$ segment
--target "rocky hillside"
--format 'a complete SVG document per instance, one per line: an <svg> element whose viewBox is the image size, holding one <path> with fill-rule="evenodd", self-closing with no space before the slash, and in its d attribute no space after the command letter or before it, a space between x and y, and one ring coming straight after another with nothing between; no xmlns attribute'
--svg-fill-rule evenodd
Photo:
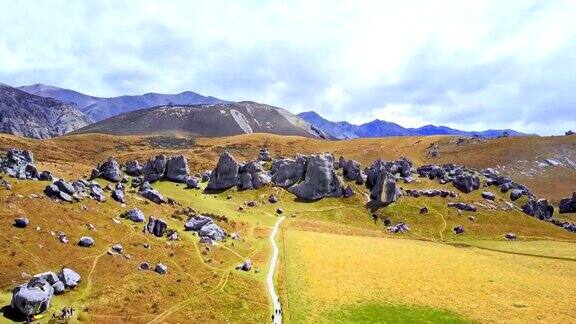
<svg viewBox="0 0 576 324"><path fill-rule="evenodd" d="M36 138L47 138L62 135L90 124L93 121L73 106L55 99L33 95L9 86L0 83L0 132L22 136Z"/></svg>
<svg viewBox="0 0 576 324"><path fill-rule="evenodd" d="M178 94L169 94L149 93L141 95L126 95L117 97L103 98L86 95L75 91L46 85L40 84L19 87L19 89L35 95L57 99L64 102L72 103L81 111L96 121L100 121L113 116L140 109L166 105L185 105L208 104L225 103L225 101L210 96L206 97L190 91L183 92Z"/></svg>
<svg viewBox="0 0 576 324"><path fill-rule="evenodd" d="M417 136L440 135L474 136L476 135L489 138L501 136L505 132L510 136L521 136L525 134L510 129L500 130L490 130L474 132L458 130L443 126L428 125L418 128L406 128L394 123L381 120L376 120L359 125L355 125L343 121L339 122L335 122L327 120L315 112L309 111L298 114L298 116L308 122L327 133L338 139L369 138L392 136Z"/></svg>
<svg viewBox="0 0 576 324"><path fill-rule="evenodd" d="M118 135L152 135L156 134L207 137L213 137L255 133L267 133L283 135L291 135L320 138L330 138L322 132L296 116L283 109L267 105L251 102L241 102L210 105L174 106L162 106L154 108L134 111L110 118L85 127L74 133L98 133Z"/></svg>

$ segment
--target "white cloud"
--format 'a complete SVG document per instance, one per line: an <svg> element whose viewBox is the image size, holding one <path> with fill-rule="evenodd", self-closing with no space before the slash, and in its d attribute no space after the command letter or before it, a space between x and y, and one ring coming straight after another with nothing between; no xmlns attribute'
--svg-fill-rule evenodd
<svg viewBox="0 0 576 324"><path fill-rule="evenodd" d="M434 123L469 129L513 126L521 130L546 134L559 133L576 122L576 74L576 21L576 3L572 1L425 1L421 0L393 1L209 1L34 1L0 0L0 81L15 85L43 82L101 96L110 96L128 93L194 91L231 100L254 100L277 105L296 111L315 109L329 118L357 121L379 118L410 126ZM539 116L545 112L545 123Z"/></svg>

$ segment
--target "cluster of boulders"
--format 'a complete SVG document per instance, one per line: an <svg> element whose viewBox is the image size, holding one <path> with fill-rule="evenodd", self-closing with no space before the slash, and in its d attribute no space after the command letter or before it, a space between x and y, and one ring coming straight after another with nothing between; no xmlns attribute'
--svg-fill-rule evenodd
<svg viewBox="0 0 576 324"><path fill-rule="evenodd" d="M401 158L396 161L384 161L380 159L376 160L371 166L364 169L364 173L366 174L366 179L365 183L367 188L371 190L370 195L371 200L379 204L388 205L396 201L401 193L400 187L397 184L397 179L402 178L406 179L411 178L412 170L412 162L405 158Z"/></svg>
<svg viewBox="0 0 576 324"><path fill-rule="evenodd" d="M562 199L560 202L559 207L559 213L576 213L576 192L574 192L571 198Z"/></svg>
<svg viewBox="0 0 576 324"><path fill-rule="evenodd" d="M153 270L159 274L165 274L168 272L168 268L165 264L161 263L157 263ZM141 270L151 270L150 264L148 262L144 261L140 263L139 268Z"/></svg>
<svg viewBox="0 0 576 324"><path fill-rule="evenodd" d="M229 152L222 152L216 167L210 175L207 190L225 190L236 186L241 189L257 189L269 184L273 184L285 188L300 198L307 200L314 200L326 197L341 197L345 192L340 180L336 174L333 154L316 154L308 156L298 155L293 159L285 158L274 160L269 171L265 170L265 161L269 161L269 154L261 150L258 161L250 161L243 164L238 163Z"/></svg>
<svg viewBox="0 0 576 324"><path fill-rule="evenodd" d="M441 184L445 184L451 182L453 186L462 192L469 193L480 188L480 180L476 171L462 166L458 166L454 164L445 164L441 166L430 164L419 167L416 171L420 177L427 177L432 180L436 179Z"/></svg>
<svg viewBox="0 0 576 324"><path fill-rule="evenodd" d="M12 292L12 296L11 307L26 317L32 315L37 315L47 310L50 305L51 300L53 296L64 293L66 289L72 289L76 287L81 280L81 276L73 270L68 268L63 268L59 273L49 272L38 274L32 277L29 282L15 288Z"/></svg>
<svg viewBox="0 0 576 324"><path fill-rule="evenodd" d="M44 193L49 197L68 202L78 201L86 197L89 197L97 201L102 202L106 201L104 190L99 183L93 180L91 182L84 179L80 179L73 182L68 182L62 179L57 179L51 184L46 186ZM107 188L112 191L112 198L124 204L124 186L121 184L117 184L115 189Z"/></svg>
<svg viewBox="0 0 576 324"><path fill-rule="evenodd" d="M446 190L430 189L424 190L420 190L408 189L407 188L406 193L407 196L417 198L421 196L432 197L438 197L447 198L449 197L454 198L458 196L458 194L452 191Z"/></svg>
<svg viewBox="0 0 576 324"><path fill-rule="evenodd" d="M473 205L464 203L462 202L451 202L446 205L449 207L453 207L459 210L466 211L475 212L477 211L477 207Z"/></svg>
<svg viewBox="0 0 576 324"><path fill-rule="evenodd" d="M202 243L212 244L217 241L221 241L225 239L227 235L226 231L216 224L211 217L206 216L202 215L197 215L189 218L184 225L184 229L187 231L196 231Z"/></svg>
<svg viewBox="0 0 576 324"><path fill-rule="evenodd" d="M11 177L19 179L32 179L44 181L48 181L52 180L52 174L48 171L39 172L37 168L34 165L34 156L32 152L28 150L20 150L13 148L9 148L5 156L0 156L0 173L6 173Z"/></svg>

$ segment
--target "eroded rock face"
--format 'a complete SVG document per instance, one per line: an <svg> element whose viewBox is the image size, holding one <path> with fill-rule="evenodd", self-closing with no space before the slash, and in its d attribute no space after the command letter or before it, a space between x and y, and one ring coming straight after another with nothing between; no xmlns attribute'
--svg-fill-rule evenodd
<svg viewBox="0 0 576 324"><path fill-rule="evenodd" d="M289 187L295 184L304 179L304 175L308 158L302 155L296 155L296 159L281 159L275 160L272 164L271 173L271 179L273 184L282 187Z"/></svg>
<svg viewBox="0 0 576 324"><path fill-rule="evenodd" d="M144 177L144 180L150 182L150 183L155 182L163 178L166 170L167 160L168 162L166 155L161 154L152 159L150 159L142 169L142 173Z"/></svg>
<svg viewBox="0 0 576 324"><path fill-rule="evenodd" d="M528 215L536 217L542 220L548 220L552 218L554 210L553 206L549 205L547 199L541 199L537 200L531 200L526 203L523 207L523 211Z"/></svg>
<svg viewBox="0 0 576 324"><path fill-rule="evenodd" d="M372 188L370 196L371 200L375 201L384 205L388 205L396 201L399 194L399 189L396 184L396 179L394 175L382 169L378 175L375 182L374 186Z"/></svg>
<svg viewBox="0 0 576 324"><path fill-rule="evenodd" d="M152 234L157 237L162 237L165 233L167 229L167 225L165 221L151 216L147 225L146 226L146 230L147 232Z"/></svg>
<svg viewBox="0 0 576 324"><path fill-rule="evenodd" d="M453 183L454 187L465 193L469 193L480 188L480 181L478 177L474 175L470 174L461 174L463 175L459 175L454 178Z"/></svg>
<svg viewBox="0 0 576 324"><path fill-rule="evenodd" d="M51 299L54 293L54 288L44 278L34 277L28 283L15 288L12 292L12 296L11 307L26 316L39 314L47 310L50 305Z"/></svg>
<svg viewBox="0 0 576 324"><path fill-rule="evenodd" d="M182 155L178 155L171 158L167 161L165 177L169 180L176 182L180 182L184 183L188 178L190 173L188 163L186 157Z"/></svg>
<svg viewBox="0 0 576 324"><path fill-rule="evenodd" d="M208 190L224 190L236 186L238 182L238 178L239 164L229 152L223 152L220 156L219 160L216 167L210 175L209 181L207 187Z"/></svg>
<svg viewBox="0 0 576 324"><path fill-rule="evenodd" d="M272 159L269 150L266 148L262 148L259 153L258 158L259 161L272 161Z"/></svg>
<svg viewBox="0 0 576 324"><path fill-rule="evenodd" d="M110 181L115 182L119 182L121 181L123 177L122 173L120 169L120 165L114 158L110 157L109 157L107 161L99 167L100 175L102 177Z"/></svg>
<svg viewBox="0 0 576 324"><path fill-rule="evenodd" d="M304 176L304 181L301 182L289 188L288 190L300 198L307 200L314 200L326 197L341 197L343 189L339 179L335 173L334 164L334 158L332 154L318 154L309 156Z"/></svg>

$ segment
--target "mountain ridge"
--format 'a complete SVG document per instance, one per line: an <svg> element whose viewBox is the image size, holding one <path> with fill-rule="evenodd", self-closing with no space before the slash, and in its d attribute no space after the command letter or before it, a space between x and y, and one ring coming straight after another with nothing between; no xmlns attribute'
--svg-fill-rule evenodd
<svg viewBox="0 0 576 324"><path fill-rule="evenodd" d="M89 116L95 121L100 121L123 113L141 109L173 104L178 105L210 104L225 103L226 101L210 96L204 96L192 91L186 91L175 94L164 94L151 92L140 95L125 95L113 97L96 97L72 90L38 83L32 85L17 87L21 90L38 96L47 97L74 104L80 111Z"/></svg>
<svg viewBox="0 0 576 324"><path fill-rule="evenodd" d="M340 139L365 138L370 138L392 136L447 135L469 136L492 137L496 137L501 136L505 131L510 136L525 136L526 134L510 129L491 129L483 131L466 131L455 129L445 126L427 125L417 128L406 128L395 123L377 119L363 124L357 125L344 121L333 122L326 119L313 111L307 111L298 114L299 117L334 137Z"/></svg>

